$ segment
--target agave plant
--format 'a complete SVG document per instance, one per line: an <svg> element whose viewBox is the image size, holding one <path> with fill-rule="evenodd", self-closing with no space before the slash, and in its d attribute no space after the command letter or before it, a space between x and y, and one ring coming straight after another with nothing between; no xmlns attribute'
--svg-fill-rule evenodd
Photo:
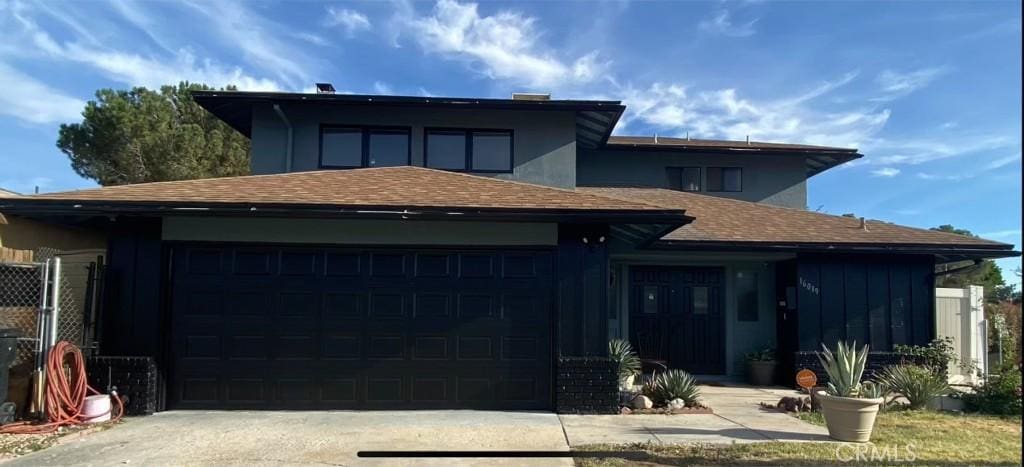
<svg viewBox="0 0 1024 467"><path fill-rule="evenodd" d="M608 344L608 355L618 366L618 375L620 379L624 379L639 373L641 369L641 361L629 342L622 339L611 339Z"/></svg>
<svg viewBox="0 0 1024 467"><path fill-rule="evenodd" d="M700 391L695 380L692 375L682 370L674 369L670 369L655 376L653 380L644 388L644 393L653 399L657 405L665 405L670 401L674 399L682 399L687 407L691 407L697 404L700 395Z"/></svg>
<svg viewBox="0 0 1024 467"><path fill-rule="evenodd" d="M886 383L878 381L867 381L861 384L860 394L863 398L872 399L884 398L888 395L890 391Z"/></svg>
<svg viewBox="0 0 1024 467"><path fill-rule="evenodd" d="M840 397L861 397L861 379L866 363L869 348L866 344L860 352L856 351L856 342L848 345L841 341L837 343L835 355L822 343L823 353L819 351L817 355L829 378L827 389L829 395Z"/></svg>
<svg viewBox="0 0 1024 467"><path fill-rule="evenodd" d="M920 366L903 364L886 367L879 376L880 381L884 382L892 391L901 395L909 401L909 408L915 410L926 407L929 402L936 397L950 393L950 388L944 376L928 368Z"/></svg>

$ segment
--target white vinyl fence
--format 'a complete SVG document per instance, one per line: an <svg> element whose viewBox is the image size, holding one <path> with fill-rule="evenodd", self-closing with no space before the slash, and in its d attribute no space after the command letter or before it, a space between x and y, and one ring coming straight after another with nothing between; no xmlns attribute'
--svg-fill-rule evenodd
<svg viewBox="0 0 1024 467"><path fill-rule="evenodd" d="M979 370L987 374L988 368L988 359L987 322L984 317L983 286L969 286L963 289L953 288L936 288L935 298L936 302L935 312L936 334L937 338L951 337L961 362L973 362ZM976 383L978 378L976 373L964 370L957 364L949 368L950 383Z"/></svg>

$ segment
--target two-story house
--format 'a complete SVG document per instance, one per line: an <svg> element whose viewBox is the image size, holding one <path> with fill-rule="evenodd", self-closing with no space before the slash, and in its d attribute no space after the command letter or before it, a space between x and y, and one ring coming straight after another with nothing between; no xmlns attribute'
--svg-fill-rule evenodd
<svg viewBox="0 0 1024 467"><path fill-rule="evenodd" d="M883 351L896 344L929 342L934 334L934 277L936 264L1015 255L1011 245L876 221L806 211L808 177L862 156L852 149L786 144L610 136L625 108L619 101L552 100L535 94L494 99L196 91L197 102L252 140L251 176L127 185L0 200L3 213L93 228L108 235L109 276L101 321L103 354L156 356L166 382L166 408L454 408L551 409L557 396L555 377L559 357L603 355L610 337L630 338L642 357L708 377L741 374L743 353L768 346L776 347L787 371L793 354L847 338Z"/></svg>

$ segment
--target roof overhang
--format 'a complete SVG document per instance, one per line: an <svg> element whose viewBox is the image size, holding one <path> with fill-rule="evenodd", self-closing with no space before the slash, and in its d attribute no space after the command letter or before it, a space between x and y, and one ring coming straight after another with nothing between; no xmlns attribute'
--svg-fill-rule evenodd
<svg viewBox="0 0 1024 467"><path fill-rule="evenodd" d="M666 144L616 143L605 145L603 149L623 151L641 150L648 151L658 151L670 153L678 153L757 156L792 156L796 155L804 157L806 174L808 178L834 167L864 157L856 149L847 150L810 148L787 148L745 147L740 145L727 147L720 147L704 145Z"/></svg>
<svg viewBox="0 0 1024 467"><path fill-rule="evenodd" d="M662 240L651 242L647 249L661 250L706 251L761 252L796 253L897 255L933 255L938 263L946 263L977 259L994 259L1021 256L1021 252L1014 251L1012 245L994 245L990 247L975 245L900 244L844 243L792 243L705 241Z"/></svg>
<svg viewBox="0 0 1024 467"><path fill-rule="evenodd" d="M251 137L253 105L257 103L315 104L417 108L550 111L570 111L576 114L575 123L578 143L585 147L596 148L605 143L625 109L621 101L601 100L537 100L462 98L376 95L288 93L272 92L210 91L193 91L192 96L196 102L245 136Z"/></svg>

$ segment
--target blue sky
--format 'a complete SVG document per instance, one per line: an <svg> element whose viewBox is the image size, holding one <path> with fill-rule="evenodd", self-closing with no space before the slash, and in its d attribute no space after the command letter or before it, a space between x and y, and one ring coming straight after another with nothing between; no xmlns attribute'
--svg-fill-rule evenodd
<svg viewBox="0 0 1024 467"><path fill-rule="evenodd" d="M811 179L809 207L832 213L848 213L920 227L950 223L1000 241L1021 245L1021 2L582 2L474 3L457 1L336 3L182 2L99 1L44 3L0 1L0 186L21 192L71 189L93 185L77 176L54 144L59 123L79 121L83 105L99 87L155 86L185 80L257 90L309 91L315 81L331 81L340 92L505 97L514 91L546 91L558 98L621 98L629 107L616 133L766 140L858 147L867 157ZM1011 280L1019 258L999 262Z"/></svg>

